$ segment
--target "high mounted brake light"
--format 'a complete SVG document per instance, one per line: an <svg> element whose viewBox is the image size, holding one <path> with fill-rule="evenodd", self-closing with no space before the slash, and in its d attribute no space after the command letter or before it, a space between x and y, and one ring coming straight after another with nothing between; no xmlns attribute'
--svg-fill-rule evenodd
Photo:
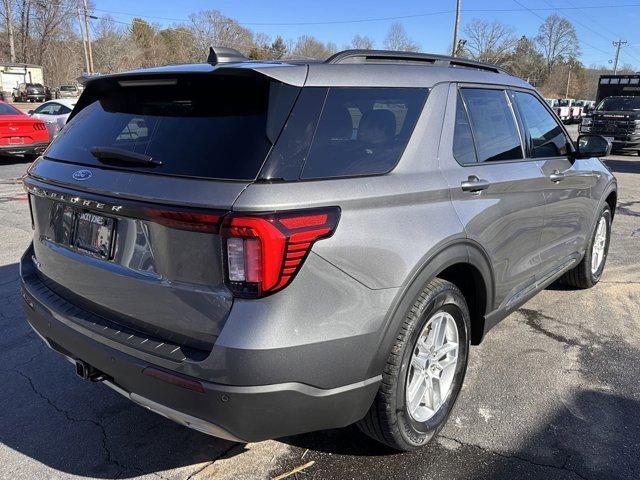
<svg viewBox="0 0 640 480"><path fill-rule="evenodd" d="M230 214L224 218L220 232L223 238L227 285L236 297L257 298L277 292L288 285L299 271L314 242L332 235L338 223L340 211L337 207L310 210L264 214Z"/></svg>

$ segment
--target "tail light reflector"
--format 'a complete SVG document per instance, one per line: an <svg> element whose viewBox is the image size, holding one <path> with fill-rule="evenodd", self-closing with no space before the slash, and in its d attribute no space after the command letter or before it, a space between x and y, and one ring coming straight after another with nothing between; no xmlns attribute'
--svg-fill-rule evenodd
<svg viewBox="0 0 640 480"><path fill-rule="evenodd" d="M281 212L262 215L246 214L230 214L224 218L220 232L224 242L227 285L236 296L248 298L262 297L278 291L287 286L293 279L300 269L314 242L332 235L339 220L339 207L327 208L292 212Z"/></svg>

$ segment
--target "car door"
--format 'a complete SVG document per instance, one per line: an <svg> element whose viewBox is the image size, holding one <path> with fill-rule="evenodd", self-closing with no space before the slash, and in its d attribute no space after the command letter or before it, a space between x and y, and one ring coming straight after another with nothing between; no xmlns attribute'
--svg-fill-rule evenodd
<svg viewBox="0 0 640 480"><path fill-rule="evenodd" d="M42 105L35 109L32 114L32 117L42 120L45 124L49 133L50 139L52 139L59 129L58 124L58 116L64 107L64 106L56 102L50 102Z"/></svg>
<svg viewBox="0 0 640 480"><path fill-rule="evenodd" d="M594 215L594 205L589 193L597 178L586 162L575 161L570 158L570 142L564 129L537 95L530 91L512 90L513 102L521 118L526 144L527 157L536 161L546 179L544 187L545 205L544 225L541 237L541 265L540 280L552 275L558 270L577 260L581 255L586 245Z"/></svg>
<svg viewBox="0 0 640 480"><path fill-rule="evenodd" d="M544 184L546 180L535 161L529 161L525 158L523 141L507 89L468 85L452 85L450 89L445 126L440 148L440 167L448 182L454 207L464 226L469 239L484 249L492 264L495 284L495 305L504 308L511 306L532 288L540 263L540 238L544 217Z"/></svg>

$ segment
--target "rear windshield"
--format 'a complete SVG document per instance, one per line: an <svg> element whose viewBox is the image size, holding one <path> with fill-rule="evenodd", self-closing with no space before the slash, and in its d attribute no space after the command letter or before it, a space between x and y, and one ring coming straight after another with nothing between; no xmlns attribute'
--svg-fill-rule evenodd
<svg viewBox="0 0 640 480"><path fill-rule="evenodd" d="M62 85L60 88L61 91L76 91L77 89L77 87L72 85Z"/></svg>
<svg viewBox="0 0 640 480"><path fill-rule="evenodd" d="M0 115L18 115L22 113L22 112L7 104L3 103L0 102Z"/></svg>
<svg viewBox="0 0 640 480"><path fill-rule="evenodd" d="M598 106L596 110L601 111L621 111L640 110L640 96L636 97L609 97L603 100Z"/></svg>
<svg viewBox="0 0 640 480"><path fill-rule="evenodd" d="M99 95L87 90L90 104L84 107L60 133L47 152L47 156L53 159L94 166L125 169L161 174L233 180L254 180L291 109L299 89L270 79L264 75L252 74L248 75L214 75L186 76L142 84L138 82L122 83L111 80L107 86L102 82ZM157 166L106 163L98 160L91 152L96 146L148 155L161 164Z"/></svg>

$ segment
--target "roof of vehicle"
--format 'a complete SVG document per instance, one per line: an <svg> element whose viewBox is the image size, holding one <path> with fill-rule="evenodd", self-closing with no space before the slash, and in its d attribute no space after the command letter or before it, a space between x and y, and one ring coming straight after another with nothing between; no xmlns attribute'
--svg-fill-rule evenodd
<svg viewBox="0 0 640 480"><path fill-rule="evenodd" d="M172 74L211 74L219 72L237 73L246 70L256 71L280 81L297 86L351 86L430 87L438 83L450 81L507 85L532 89L531 85L519 78L511 75L500 67L475 61L432 54L375 50L349 50L337 53L325 61L305 60L273 60L261 61L249 60L237 51L212 47L208 63L172 65L137 70L113 74L84 77L83 81L86 85L102 80L112 79L122 81L139 77L160 76L166 77ZM219 62L216 56L216 51L220 57Z"/></svg>
<svg viewBox="0 0 640 480"><path fill-rule="evenodd" d="M52 103L56 103L61 104L68 107L69 108L73 109L78 100L77 96L76 98L63 98L50 100L42 104L43 105L49 104Z"/></svg>

